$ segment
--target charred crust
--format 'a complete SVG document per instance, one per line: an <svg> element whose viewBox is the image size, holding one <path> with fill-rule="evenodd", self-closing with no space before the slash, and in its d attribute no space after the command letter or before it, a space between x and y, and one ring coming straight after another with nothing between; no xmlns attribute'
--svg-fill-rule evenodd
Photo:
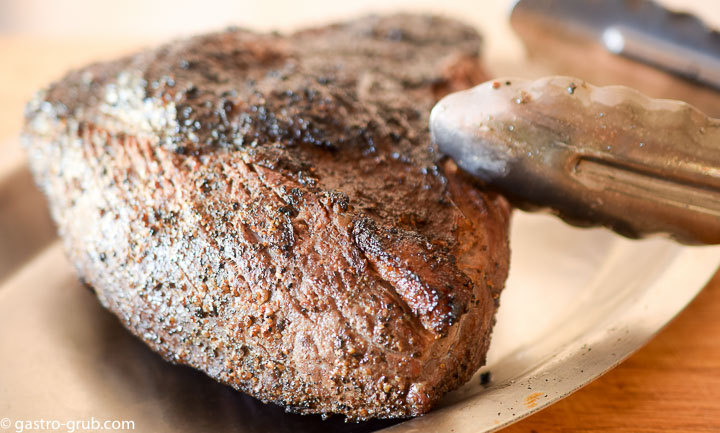
<svg viewBox="0 0 720 433"><path fill-rule="evenodd" d="M353 222L353 238L358 249L363 252L371 267L398 292L400 296L428 330L432 331L438 338L446 335L449 328L468 310L468 301L472 296L473 286L472 281L455 266L454 259L442 253L442 247L436 247L426 237L394 227L379 228L375 221L363 215L358 215Z"/></svg>
<svg viewBox="0 0 720 433"><path fill-rule="evenodd" d="M495 200L476 200L467 182L441 166L427 130L428 114L440 93L469 85L482 74L477 64L480 39L473 28L439 17L397 15L386 17L373 16L284 36L236 29L177 42L111 62L92 65L72 73L38 94L28 105L24 139L37 183L45 190L71 259L82 279L94 287L101 303L116 314L127 328L170 362L190 365L235 388L300 413L342 414L352 419L407 417L425 413L448 391L466 382L484 360L498 294L507 271L507 214L494 212Z"/></svg>

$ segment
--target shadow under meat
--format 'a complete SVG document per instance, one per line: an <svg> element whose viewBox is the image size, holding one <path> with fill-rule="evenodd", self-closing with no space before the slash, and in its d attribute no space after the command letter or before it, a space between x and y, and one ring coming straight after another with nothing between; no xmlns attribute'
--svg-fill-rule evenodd
<svg viewBox="0 0 720 433"><path fill-rule="evenodd" d="M44 195L35 185L30 172L27 167L23 166L18 168L5 178L0 185L0 283L4 280L14 271L51 243L56 237L55 227L50 217Z"/></svg>

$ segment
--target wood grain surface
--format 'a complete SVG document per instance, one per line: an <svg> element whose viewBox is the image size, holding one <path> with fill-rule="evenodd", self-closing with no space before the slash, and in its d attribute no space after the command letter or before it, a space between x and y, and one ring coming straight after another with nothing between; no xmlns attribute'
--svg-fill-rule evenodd
<svg viewBox="0 0 720 433"><path fill-rule="evenodd" d="M714 278L686 310L645 347L614 370L562 401L504 430L508 433L597 432L720 432L720 273ZM5 176L18 176L18 182L29 182L25 173L18 171L23 157L15 141L21 124L23 104L36 89L61 75L67 68L79 66L91 60L107 59L148 44L147 39L141 43L137 41L35 40L25 37L0 37L0 59L4 60L0 75L0 180ZM0 195L0 206L8 206L13 199ZM22 216L23 203L16 203ZM38 236L53 236L42 231Z"/></svg>
<svg viewBox="0 0 720 433"><path fill-rule="evenodd" d="M720 432L720 271L685 310L643 348L619 366L569 397L503 430L503 433L605 432L641 433L646 432Z"/></svg>

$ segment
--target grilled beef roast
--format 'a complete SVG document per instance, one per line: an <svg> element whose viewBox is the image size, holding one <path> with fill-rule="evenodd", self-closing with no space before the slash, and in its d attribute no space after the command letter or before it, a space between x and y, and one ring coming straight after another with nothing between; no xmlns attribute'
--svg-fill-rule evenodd
<svg viewBox="0 0 720 433"><path fill-rule="evenodd" d="M282 36L235 29L173 43L129 57L76 70L37 95L28 105L23 139L37 184L45 191L67 251L81 278L95 290L101 303L117 315L125 326L167 360L201 369L210 376L258 398L300 413L340 413L354 419L413 416L426 412L445 393L467 381L484 360L500 292L508 270L508 206L502 197L477 189L431 146L427 125L430 108L444 93L470 86L484 78L478 63L479 37L473 29L452 20L426 16L400 15L385 17L374 16Z"/></svg>

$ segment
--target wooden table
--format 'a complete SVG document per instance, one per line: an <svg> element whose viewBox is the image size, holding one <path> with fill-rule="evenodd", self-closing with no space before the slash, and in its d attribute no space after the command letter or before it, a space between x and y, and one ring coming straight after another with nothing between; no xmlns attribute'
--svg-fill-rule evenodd
<svg viewBox="0 0 720 433"><path fill-rule="evenodd" d="M713 279L688 307L647 345L619 366L571 396L502 431L507 433L594 432L720 432L720 273L716 273Z"/></svg>
<svg viewBox="0 0 720 433"><path fill-rule="evenodd" d="M720 432L720 272L689 307L644 348L618 367L588 386L560 402L504 430L509 433L590 432ZM21 165L23 156L14 140L21 126L23 105L35 89L58 77L69 67L78 66L88 61L114 57L144 44L132 41L40 40L0 37L0 58L5 59L0 75L0 143L7 138L0 152L0 178ZM3 206L3 197L0 191L0 206ZM46 232L35 236L53 236ZM34 250L30 249L22 254L32 254Z"/></svg>

